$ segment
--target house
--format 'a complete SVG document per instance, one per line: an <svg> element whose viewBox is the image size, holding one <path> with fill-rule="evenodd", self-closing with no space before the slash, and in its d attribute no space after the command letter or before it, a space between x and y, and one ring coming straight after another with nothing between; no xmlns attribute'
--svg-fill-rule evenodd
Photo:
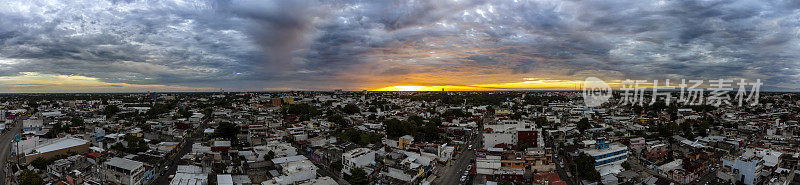
<svg viewBox="0 0 800 185"><path fill-rule="evenodd" d="M595 168L599 171L602 176L612 173L616 174L617 173L621 172L622 167L621 166L622 162L626 161L628 156L628 147L623 145L619 143L609 143L606 138L596 138L593 147L580 150L583 152L595 158Z"/></svg>
<svg viewBox="0 0 800 185"><path fill-rule="evenodd" d="M342 169L342 173L350 175L350 171L355 168L363 168L367 166L372 165L375 161L375 151L367 148L358 148L351 150L342 154L342 163L344 167ZM369 169L364 169L367 170Z"/></svg>
<svg viewBox="0 0 800 185"><path fill-rule="evenodd" d="M142 184L143 179L145 170L144 163L141 162L123 158L114 157L109 159L103 163L103 173L105 176L106 180L110 181L117 184L134 185L138 185Z"/></svg>
<svg viewBox="0 0 800 185"><path fill-rule="evenodd" d="M752 185L759 184L765 180L763 177L767 175L772 171L777 169L777 167L780 163L782 153L777 151L760 149L749 149L745 149L746 151L737 157L726 157L722 159L722 164L721 171L728 173L717 173L718 177L724 181L739 182L748 185Z"/></svg>
<svg viewBox="0 0 800 185"><path fill-rule="evenodd" d="M34 133L41 130L43 127L43 120L41 119L25 119L27 120L23 120L23 130L24 134Z"/></svg>
<svg viewBox="0 0 800 185"><path fill-rule="evenodd" d="M311 161L307 160L300 160L281 164L281 175L273 178L273 179L263 182L262 181L262 185L280 185L297 184L300 182L311 180L317 178L316 172L319 168L314 165Z"/></svg>
<svg viewBox="0 0 800 185"><path fill-rule="evenodd" d="M404 150L409 148L409 146L413 143L414 139L413 136L410 135L407 135L400 137L398 140L397 148Z"/></svg>
<svg viewBox="0 0 800 185"><path fill-rule="evenodd" d="M178 165L175 175L170 182L170 185L203 185L207 184L208 180L208 176L199 166L187 165Z"/></svg>
<svg viewBox="0 0 800 185"><path fill-rule="evenodd" d="M629 147L632 151L641 152L641 150L643 150L646 145L646 142L644 138L640 137L636 138L633 138L629 140Z"/></svg>

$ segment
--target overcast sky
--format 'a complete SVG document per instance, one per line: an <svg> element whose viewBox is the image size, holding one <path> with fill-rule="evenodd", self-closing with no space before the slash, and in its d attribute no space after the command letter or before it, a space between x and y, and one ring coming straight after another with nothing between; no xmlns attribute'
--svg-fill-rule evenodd
<svg viewBox="0 0 800 185"><path fill-rule="evenodd" d="M611 81L629 79L760 79L770 88L796 89L800 86L800 1L724 0L632 0L628 1L594 0L480 1L461 0L421 1L393 1L375 0L353 1L254 0L250 1L83 1L79 0L61 1L13 1L0 3L0 92L166 91L225 90L348 90L375 89L391 86L433 86L478 87L485 89L547 89L549 84L569 83L592 76Z"/></svg>

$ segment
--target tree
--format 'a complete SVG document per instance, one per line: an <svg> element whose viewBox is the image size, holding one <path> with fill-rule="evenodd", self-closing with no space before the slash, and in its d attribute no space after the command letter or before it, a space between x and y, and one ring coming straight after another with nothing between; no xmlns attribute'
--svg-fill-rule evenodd
<svg viewBox="0 0 800 185"><path fill-rule="evenodd" d="M335 161L337 162L333 162L330 166L333 170L334 171L341 171L341 170L343 167L343 165L341 161Z"/></svg>
<svg viewBox="0 0 800 185"><path fill-rule="evenodd" d="M20 178L20 184L29 185L42 185L45 183L44 182L40 175L36 172L32 170L31 170L26 169L22 171Z"/></svg>
<svg viewBox="0 0 800 185"><path fill-rule="evenodd" d="M351 174L349 178L347 180L350 184L355 185L366 185L369 183L367 177L366 171L365 171L361 168L354 168L350 170Z"/></svg>
<svg viewBox="0 0 800 185"><path fill-rule="evenodd" d="M348 121L341 115L337 114L335 114L327 117L327 121L334 123L335 126L341 128L345 128L350 126Z"/></svg>
<svg viewBox="0 0 800 185"><path fill-rule="evenodd" d="M268 161L274 159L275 155L276 154L272 151L269 151L268 154L267 153L264 157L265 161Z"/></svg>
<svg viewBox="0 0 800 185"><path fill-rule="evenodd" d="M168 112L175 107L175 104L174 103L164 104L156 103L146 112L147 118L154 119L158 117L158 115L163 114Z"/></svg>
<svg viewBox="0 0 800 185"><path fill-rule="evenodd" d="M34 168L42 170L45 170L46 168L50 163L50 161L40 157L38 157L32 161L30 165L32 165Z"/></svg>
<svg viewBox="0 0 800 185"><path fill-rule="evenodd" d="M285 115L306 115L315 116L321 114L321 111L318 110L317 107L307 104L288 104L290 105L283 106L281 112Z"/></svg>
<svg viewBox="0 0 800 185"><path fill-rule="evenodd" d="M626 161L622 163L621 166L626 170L630 170L631 168L631 166L628 161Z"/></svg>
<svg viewBox="0 0 800 185"><path fill-rule="evenodd" d="M188 118L192 116L193 115L192 112L191 112L187 109L179 109L174 116L174 117L179 118Z"/></svg>
<svg viewBox="0 0 800 185"><path fill-rule="evenodd" d="M149 150L149 148L143 138L132 136L134 135L126 135L125 134L124 139L127 143L127 147L123 148L122 150L128 153L135 153L144 152L148 150Z"/></svg>
<svg viewBox="0 0 800 185"><path fill-rule="evenodd" d="M342 110L342 111L347 114L351 114L360 113L360 108L353 104L346 104Z"/></svg>
<svg viewBox="0 0 800 185"><path fill-rule="evenodd" d="M230 140L233 146L234 145L238 145L238 139L237 135L239 131L239 127L232 123L228 122L223 122L219 124L219 125L214 131L214 137L219 138L225 138Z"/></svg>
<svg viewBox="0 0 800 185"><path fill-rule="evenodd" d="M582 118L577 124L577 128L578 128L580 132L584 132L587 129L591 128L591 124L589 122L588 118Z"/></svg>
<svg viewBox="0 0 800 185"><path fill-rule="evenodd" d="M120 111L118 107L115 105L109 105L105 107L102 112L105 115L112 116L116 114Z"/></svg>
<svg viewBox="0 0 800 185"><path fill-rule="evenodd" d="M681 124L680 125L680 129L681 127L683 137L684 137L688 139L693 139L694 137L694 135L692 129L691 124L685 122Z"/></svg>
<svg viewBox="0 0 800 185"><path fill-rule="evenodd" d="M71 126L83 126L84 124L84 120L78 117L72 117L70 121L71 123L70 127Z"/></svg>
<svg viewBox="0 0 800 185"><path fill-rule="evenodd" d="M519 142L517 150L520 151L526 151L524 150L533 146L530 143L526 142Z"/></svg>
<svg viewBox="0 0 800 185"><path fill-rule="evenodd" d="M404 135L405 135L404 126L402 122L396 119L391 119L384 121L385 127L385 131L388 136L394 138L400 137Z"/></svg>
<svg viewBox="0 0 800 185"><path fill-rule="evenodd" d="M378 134L366 132L360 132L354 129L349 129L335 136L338 137L338 138L352 142L362 145L366 145L370 144L379 143L383 137L383 135L382 134Z"/></svg>
<svg viewBox="0 0 800 185"><path fill-rule="evenodd" d="M710 128L710 124L706 122L701 122L698 126L698 135L703 137L707 137L708 135L708 131L706 131Z"/></svg>
<svg viewBox="0 0 800 185"><path fill-rule="evenodd" d="M594 181L598 181L601 178L599 173L595 168L595 158L584 153L580 153L578 157L576 158L575 162L576 172L578 176L588 180Z"/></svg>

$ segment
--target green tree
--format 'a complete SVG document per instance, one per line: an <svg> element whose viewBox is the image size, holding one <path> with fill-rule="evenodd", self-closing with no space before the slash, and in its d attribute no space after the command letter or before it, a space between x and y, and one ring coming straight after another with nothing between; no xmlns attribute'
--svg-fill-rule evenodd
<svg viewBox="0 0 800 185"><path fill-rule="evenodd" d="M524 150L533 146L530 143L526 142L519 142L518 146L517 150L518 148L518 151L526 151Z"/></svg>
<svg viewBox="0 0 800 185"><path fill-rule="evenodd" d="M105 115L112 116L120 112L120 109L115 105L109 105L105 107L102 112Z"/></svg>
<svg viewBox="0 0 800 185"><path fill-rule="evenodd" d="M156 103L145 113L147 116L147 118L154 119L158 117L159 115L170 112L175 106L175 104L173 103L164 104Z"/></svg>
<svg viewBox="0 0 800 185"><path fill-rule="evenodd" d="M404 135L406 135L404 126L402 121L395 119L384 120L385 130L386 134L390 137L395 138L400 137Z"/></svg>
<svg viewBox="0 0 800 185"><path fill-rule="evenodd" d="M274 159L275 155L276 154L272 151L269 151L268 154L267 153L264 157L264 159L267 161Z"/></svg>
<svg viewBox="0 0 800 185"><path fill-rule="evenodd" d="M335 161L337 162L333 162L330 166L333 170L334 171L341 171L341 170L343 167L343 165L341 161Z"/></svg>
<svg viewBox="0 0 800 185"><path fill-rule="evenodd" d="M32 170L24 169L26 170L23 170L20 176L20 184L29 185L42 185L45 183L44 182L41 176L36 172Z"/></svg>
<svg viewBox="0 0 800 185"><path fill-rule="evenodd" d="M372 144L377 143L379 143L383 137L383 135L381 134L372 133L364 132L360 132L354 129L349 129L335 136L338 137L338 138L352 142L362 145Z"/></svg>
<svg viewBox="0 0 800 185"><path fill-rule="evenodd" d="M48 165L50 165L50 161L40 157L39 157L35 159L29 164L36 168L36 169L45 170Z"/></svg>
<svg viewBox="0 0 800 185"><path fill-rule="evenodd" d="M367 177L366 171L361 168L354 168L350 170L351 174L349 178L347 180L350 184L355 185L366 185L369 183Z"/></svg>
<svg viewBox="0 0 800 185"><path fill-rule="evenodd" d="M127 143L127 147L123 148L122 150L128 153L135 153L144 152L148 150L149 148L143 138L132 136L134 135L126 135L125 134L124 139Z"/></svg>
<svg viewBox="0 0 800 185"><path fill-rule="evenodd" d="M630 170L631 168L631 166L628 161L626 161L622 163L621 166L626 170Z"/></svg>
<svg viewBox="0 0 800 185"><path fill-rule="evenodd" d="M232 123L228 122L223 122L219 124L219 125L214 131L214 137L219 138L223 138L228 139L231 141L232 145L238 145L238 138L236 135L238 134L239 130L238 126Z"/></svg>
<svg viewBox="0 0 800 185"><path fill-rule="evenodd" d="M580 132L583 132L588 129L591 128L591 125L588 119L589 118L583 118L577 123L577 127Z"/></svg>
<svg viewBox="0 0 800 185"><path fill-rule="evenodd" d="M595 168L595 158L584 153L580 153L575 160L576 174L577 172L578 176L588 180L595 181L599 181L600 179L600 174Z"/></svg>
<svg viewBox="0 0 800 185"><path fill-rule="evenodd" d="M349 123L342 115L338 114L334 114L327 117L327 121L334 123L335 126L339 128L345 128L350 127Z"/></svg>
<svg viewBox="0 0 800 185"><path fill-rule="evenodd" d="M360 108L357 106L353 104L346 104L342 110L342 111L347 114L353 114L360 113Z"/></svg>
<svg viewBox="0 0 800 185"><path fill-rule="evenodd" d="M703 137L707 137L708 135L708 131L706 130L710 129L710 124L707 122L701 122L698 126L698 135Z"/></svg>
<svg viewBox="0 0 800 185"><path fill-rule="evenodd" d="M685 123L680 124L680 126L682 133L683 137L684 137L691 140L692 139L695 137L693 132L692 129L691 124L687 122L683 122Z"/></svg>
<svg viewBox="0 0 800 185"><path fill-rule="evenodd" d="M71 126L83 126L84 124L84 120L79 117L72 117L70 121L71 123L70 127Z"/></svg>

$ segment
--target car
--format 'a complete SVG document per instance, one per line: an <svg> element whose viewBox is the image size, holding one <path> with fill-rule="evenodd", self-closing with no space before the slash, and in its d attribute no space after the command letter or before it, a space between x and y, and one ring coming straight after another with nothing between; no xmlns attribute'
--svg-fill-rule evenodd
<svg viewBox="0 0 800 185"><path fill-rule="evenodd" d="M469 145L468 148L469 149L471 150L473 146L474 145Z"/></svg>
<svg viewBox="0 0 800 185"><path fill-rule="evenodd" d="M460 180L462 182L464 182L466 180L467 176L462 176Z"/></svg>

